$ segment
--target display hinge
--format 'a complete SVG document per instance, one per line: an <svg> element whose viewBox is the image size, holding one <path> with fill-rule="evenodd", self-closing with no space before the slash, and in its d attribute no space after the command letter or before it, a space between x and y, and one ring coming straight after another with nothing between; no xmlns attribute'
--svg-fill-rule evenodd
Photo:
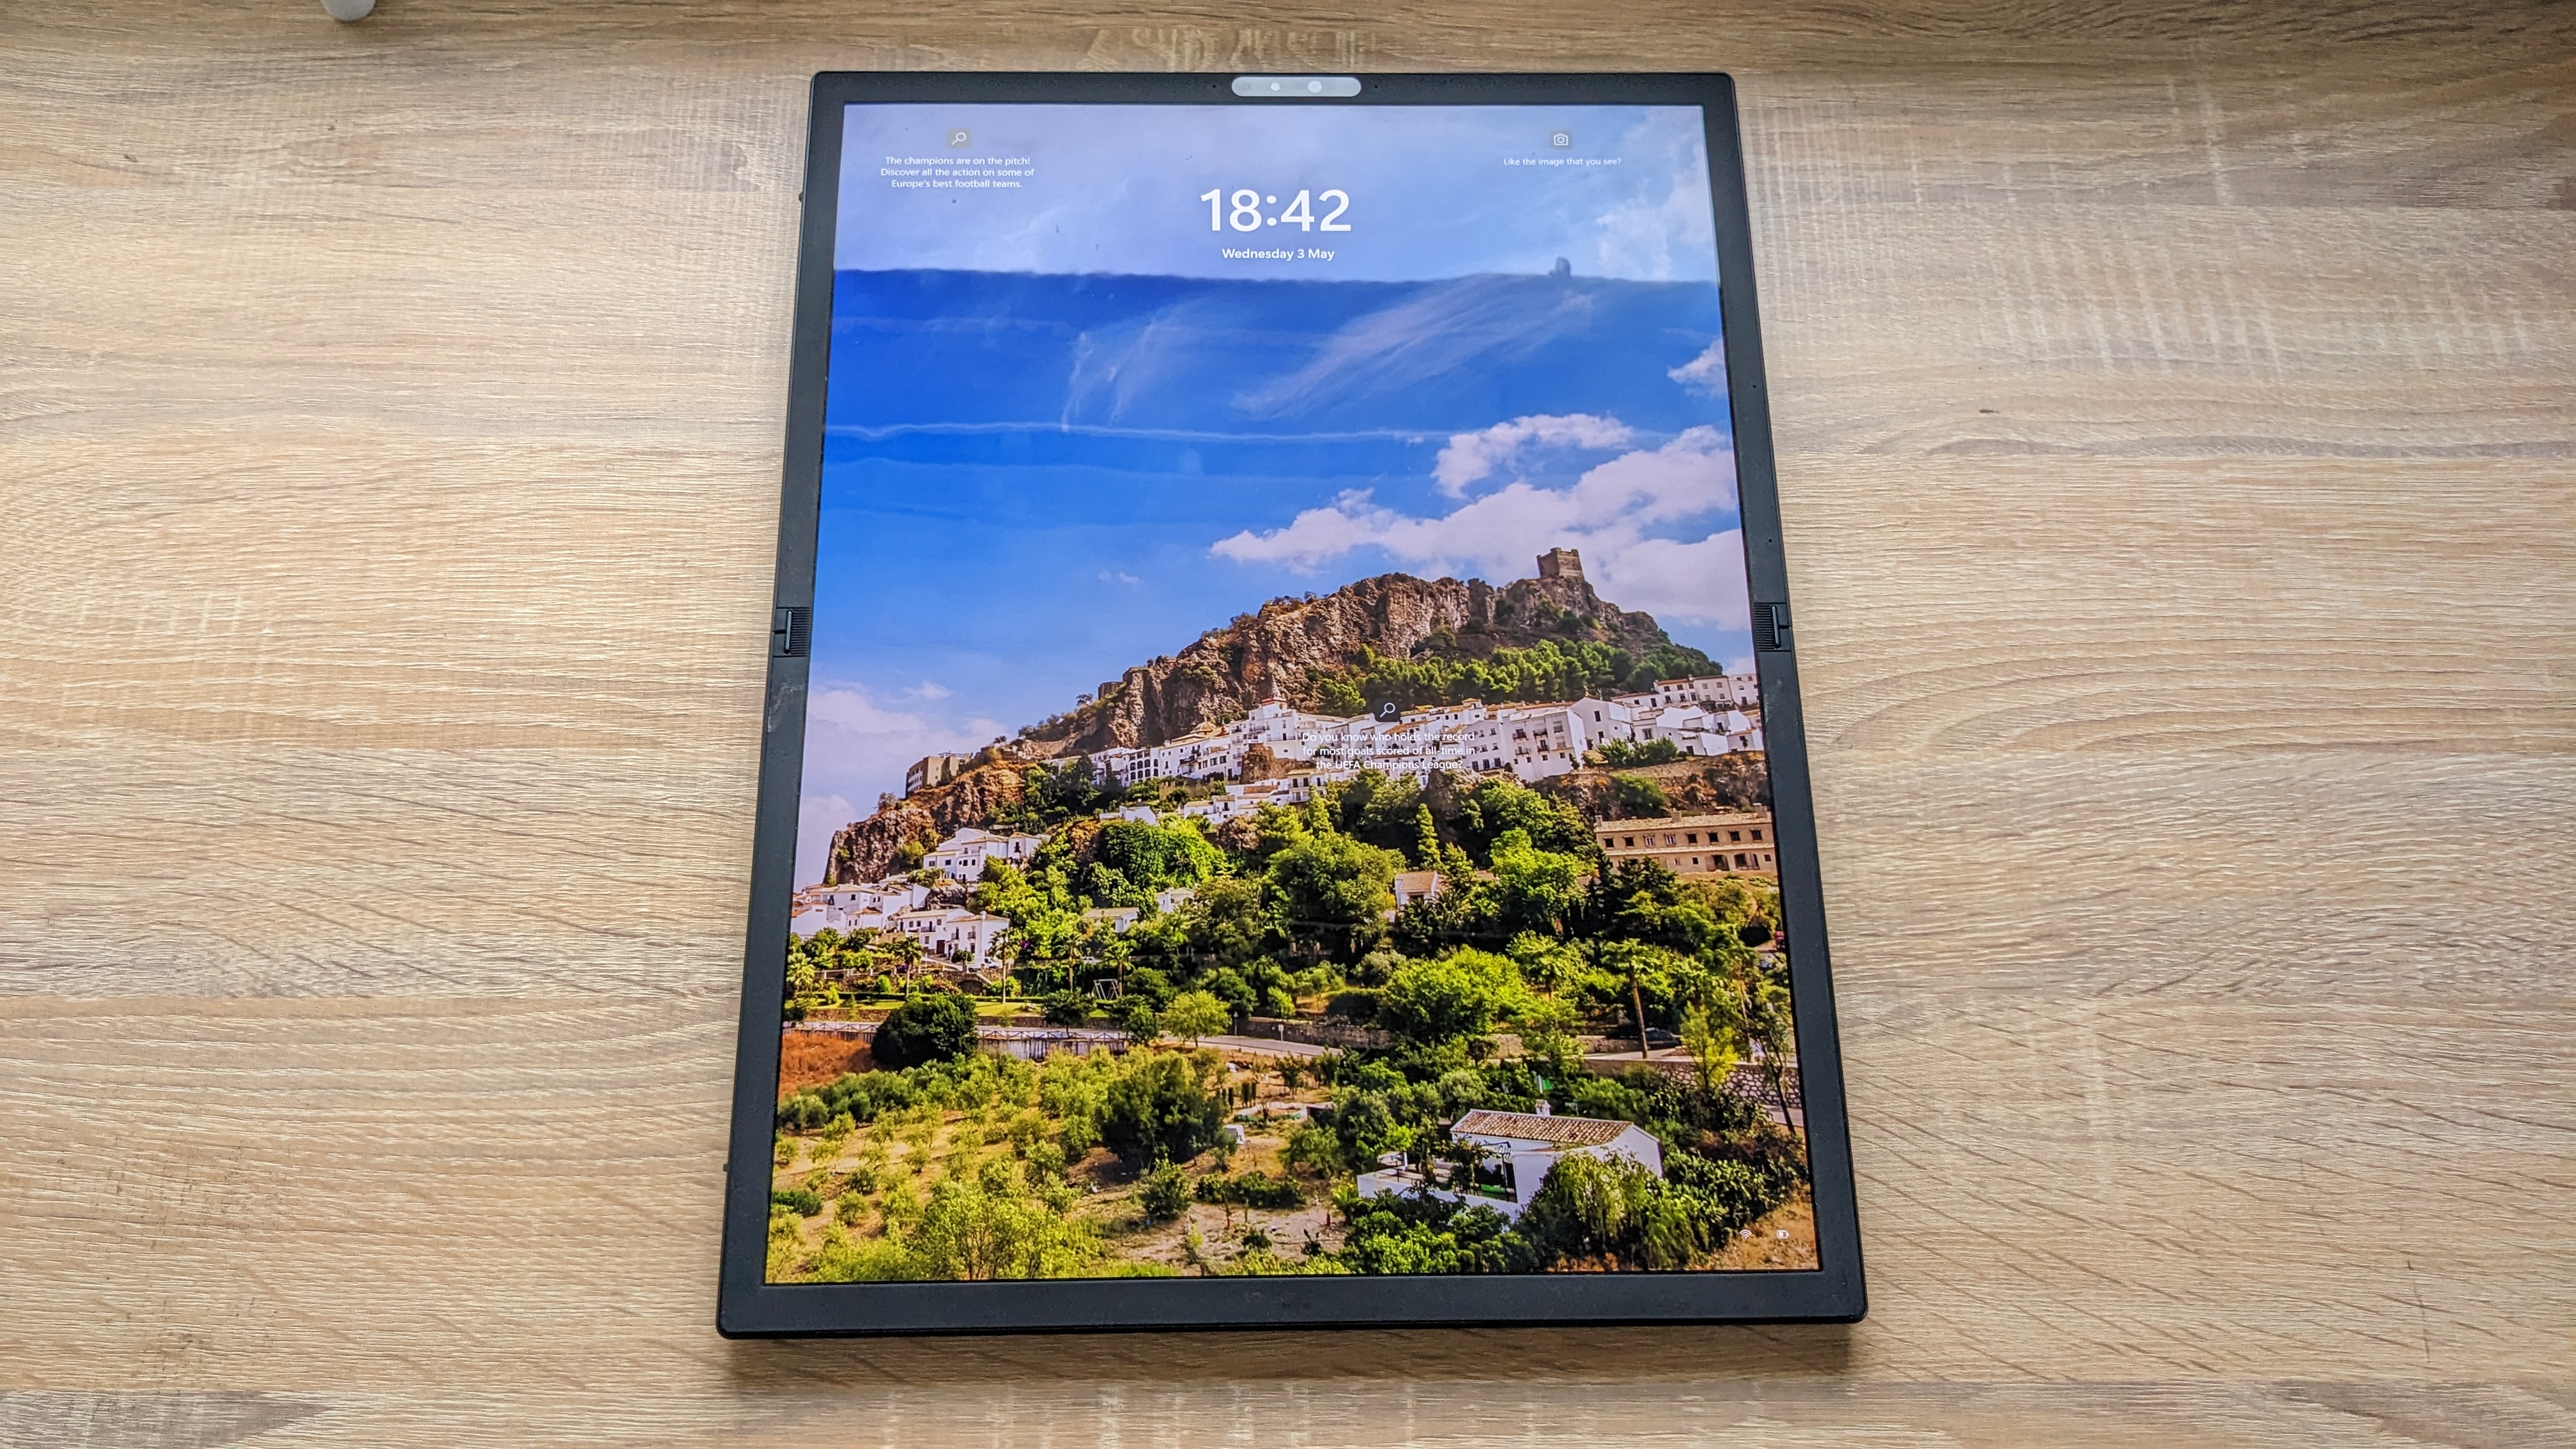
<svg viewBox="0 0 2576 1449"><path fill-rule="evenodd" d="M809 655L812 611L808 606L781 606L773 610L772 657L804 657Z"/></svg>
<svg viewBox="0 0 2576 1449"><path fill-rule="evenodd" d="M1755 603L1752 607L1752 627L1756 651L1765 652L1792 652L1789 606L1784 603Z"/></svg>

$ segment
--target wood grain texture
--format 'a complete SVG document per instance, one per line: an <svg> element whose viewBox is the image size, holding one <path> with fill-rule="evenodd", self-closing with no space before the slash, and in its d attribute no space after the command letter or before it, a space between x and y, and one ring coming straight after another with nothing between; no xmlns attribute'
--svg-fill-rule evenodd
<svg viewBox="0 0 2576 1449"><path fill-rule="evenodd" d="M920 6L391 0L354 28L287 0L220 7L24 0L0 12L0 1273L0 1444L1566 1443L2557 1444L2576 1438L2576 163L2576 13L2561 5L1918 3L1308 4L1237 15L988 1ZM1854 1328L1159 1336L891 1344L724 1344L711 1332L718 1196L767 602L805 77L864 68L1729 68L1741 84L1873 1312Z"/></svg>

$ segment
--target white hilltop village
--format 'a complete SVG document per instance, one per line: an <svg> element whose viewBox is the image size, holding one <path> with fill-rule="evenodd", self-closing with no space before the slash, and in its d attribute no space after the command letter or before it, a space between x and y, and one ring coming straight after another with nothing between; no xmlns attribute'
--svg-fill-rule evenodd
<svg viewBox="0 0 2576 1449"><path fill-rule="evenodd" d="M1603 744L1669 742L1685 759L1765 750L1756 675L1729 674L1656 681L1651 690L1568 701L1490 705L1477 701L1347 718L1304 712L1273 695L1235 721L1206 725L1160 745L1110 748L1088 755L1096 780L1128 789L1157 780L1223 783L1221 792L1167 812L1212 826L1254 816L1265 806L1303 806L1320 786L1349 781L1365 770L1422 781L1436 771L1464 775L1508 773L1525 785L1573 771ZM930 889L907 878L854 885L814 885L796 892L791 932L888 930L919 939L926 955L969 969L983 969L1010 927L1003 917L928 903ZM1608 858L1653 858L1678 873L1776 874L1767 809L1716 815L1600 823L1595 831ZM1026 865L1046 842L1043 835L994 833L970 826L939 842L923 863L959 886L980 881L990 861ZM945 781L970 762L967 756L933 755L908 770L904 795ZM1398 903L1439 892L1438 873L1414 870L1397 881ZM1141 913L1131 908L1090 912L1123 933ZM1150 806L1101 811L1102 819L1158 820ZM1262 778L1243 778L1255 746L1269 754ZM1580 569L1570 550L1556 550L1540 564ZM1156 909L1175 910L1189 893L1167 890Z"/></svg>
<svg viewBox="0 0 2576 1449"><path fill-rule="evenodd" d="M1251 815L1266 804L1302 804L1316 785L1348 781L1364 770L1419 780L1436 771L1464 774L1507 772L1525 784L1574 771L1587 751L1614 740L1642 744L1668 739L1684 757L1764 750L1755 677L1747 673L1657 682L1653 691L1596 699L1490 706L1478 701L1419 709L1391 717L1306 714L1274 696L1233 722L1207 725L1164 744L1103 750L1089 756L1097 779L1129 788L1160 779L1238 781L1251 748L1265 746L1280 773L1276 778L1227 784L1223 795L1183 807L1181 813L1216 823Z"/></svg>

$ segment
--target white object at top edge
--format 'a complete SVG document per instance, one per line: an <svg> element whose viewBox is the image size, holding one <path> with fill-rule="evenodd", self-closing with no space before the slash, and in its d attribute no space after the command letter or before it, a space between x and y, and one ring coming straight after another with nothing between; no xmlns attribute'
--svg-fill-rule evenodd
<svg viewBox="0 0 2576 1449"><path fill-rule="evenodd" d="M1232 92L1238 96L1258 98L1321 98L1357 96L1362 86L1357 78L1344 76L1238 76L1231 83Z"/></svg>

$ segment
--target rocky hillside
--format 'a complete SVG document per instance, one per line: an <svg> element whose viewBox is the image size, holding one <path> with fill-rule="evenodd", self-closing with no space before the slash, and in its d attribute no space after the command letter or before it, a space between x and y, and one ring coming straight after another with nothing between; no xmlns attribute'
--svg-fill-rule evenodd
<svg viewBox="0 0 2576 1449"><path fill-rule="evenodd" d="M1352 698L1349 684L1378 661L1479 660L1541 644L1601 646L1624 653L1641 670L1716 671L1704 654L1674 644L1652 616L1606 603L1580 576L1522 579L1498 588L1484 581L1386 574L1317 597L1276 599L1199 639L1178 653L1132 667L1097 700L1037 728L1025 741L1039 755L1162 743L1209 723L1237 717L1275 693L1303 707L1329 709Z"/></svg>
<svg viewBox="0 0 2576 1449"><path fill-rule="evenodd" d="M828 883L857 883L885 878L909 843L927 847L966 825L982 826L1002 810L1019 803L1024 795L1023 764L988 754L974 767L945 784L921 790L835 832L824 879Z"/></svg>
<svg viewBox="0 0 2576 1449"><path fill-rule="evenodd" d="M1575 566L1559 576L1523 579L1498 588L1484 581L1383 574L1317 597L1276 599L1179 651L1130 668L1097 699L982 754L956 779L917 792L835 832L825 879L835 883L875 880L904 865L904 857L968 825L983 826L1022 801L1029 762L1120 746L1159 744L1207 724L1237 718L1274 693L1312 711L1354 713L1382 695L1417 704L1440 690L1478 689L1471 674L1480 662L1504 666L1547 644L1559 675L1579 665L1599 688L1638 687L1655 676L1715 673L1717 667L1698 650L1675 645L1653 617L1602 601ZM1264 749L1245 771L1256 779L1276 768ZM1534 697L1569 698L1564 688L1543 689Z"/></svg>

